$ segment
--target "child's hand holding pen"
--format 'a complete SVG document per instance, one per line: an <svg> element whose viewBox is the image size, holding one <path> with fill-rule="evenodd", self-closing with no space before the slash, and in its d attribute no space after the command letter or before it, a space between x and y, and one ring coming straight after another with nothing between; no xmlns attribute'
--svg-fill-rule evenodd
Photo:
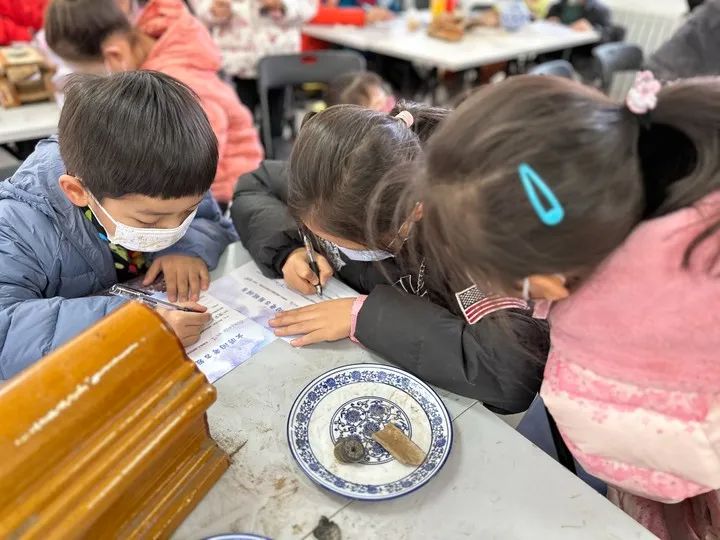
<svg viewBox="0 0 720 540"><path fill-rule="evenodd" d="M194 344L199 340L200 336L212 319L211 314L207 312L207 308L201 305L191 302L187 302L179 305L195 310L193 312L155 307L156 311L172 329L180 340L183 346L187 347Z"/></svg>
<svg viewBox="0 0 720 540"><path fill-rule="evenodd" d="M211 314L207 312L207 308L194 302L185 302L176 304L154 297L148 292L121 284L116 284L108 291L113 295L140 302L154 309L172 329L185 347L195 344L199 339L202 332L212 319Z"/></svg>
<svg viewBox="0 0 720 540"><path fill-rule="evenodd" d="M289 287L305 295L316 294L320 287L324 286L333 274L333 270L326 258L319 254L314 253L314 258L319 271L319 276L315 274L311 268L308 258L307 249L304 247L295 250L288 257L282 269L284 280Z"/></svg>

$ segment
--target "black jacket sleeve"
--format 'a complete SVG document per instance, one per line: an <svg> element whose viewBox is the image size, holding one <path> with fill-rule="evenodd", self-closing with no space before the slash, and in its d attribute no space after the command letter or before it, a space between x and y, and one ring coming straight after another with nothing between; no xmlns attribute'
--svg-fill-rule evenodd
<svg viewBox="0 0 720 540"><path fill-rule="evenodd" d="M533 319L528 312L508 310L487 316L473 326L446 309L422 298L405 293L388 285L377 285L367 298L358 316L355 336L362 344L428 382L456 393L482 401L487 407L496 412L508 414L526 411L539 390L549 347L549 330L546 322Z"/></svg>
<svg viewBox="0 0 720 540"><path fill-rule="evenodd" d="M233 222L243 244L266 277L277 278L282 277L282 267L289 254L302 245L296 222L290 215L286 206L287 192L286 162L268 160L263 162L257 170L241 177L236 187L231 212Z"/></svg>
<svg viewBox="0 0 720 540"><path fill-rule="evenodd" d="M547 18L558 18L558 20L561 16L562 10L562 3L559 2L554 4L549 8L549 10L547 14Z"/></svg>

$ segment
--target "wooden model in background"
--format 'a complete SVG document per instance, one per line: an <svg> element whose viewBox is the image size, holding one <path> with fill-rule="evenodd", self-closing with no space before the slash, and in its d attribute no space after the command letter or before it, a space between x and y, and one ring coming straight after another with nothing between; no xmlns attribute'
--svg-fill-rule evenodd
<svg viewBox="0 0 720 540"><path fill-rule="evenodd" d="M52 80L54 69L48 65L44 58L38 51L27 45L16 45L14 46L0 48L0 105L6 108L15 107L24 104L50 100L54 99L54 92Z"/></svg>

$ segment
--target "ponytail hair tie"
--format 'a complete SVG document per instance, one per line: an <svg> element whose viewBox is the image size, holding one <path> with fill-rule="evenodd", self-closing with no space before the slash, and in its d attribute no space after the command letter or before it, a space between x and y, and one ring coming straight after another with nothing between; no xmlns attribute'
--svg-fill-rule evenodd
<svg viewBox="0 0 720 540"><path fill-rule="evenodd" d="M658 100L658 95L663 85L656 79L652 72L648 71L642 71L637 73L635 80L626 97L626 105L629 110L636 115L642 116L647 114L656 108Z"/></svg>
<svg viewBox="0 0 720 540"><path fill-rule="evenodd" d="M415 121L413 116L409 111L405 110L399 112L394 118L402 120L406 125L409 128L413 126L414 122Z"/></svg>

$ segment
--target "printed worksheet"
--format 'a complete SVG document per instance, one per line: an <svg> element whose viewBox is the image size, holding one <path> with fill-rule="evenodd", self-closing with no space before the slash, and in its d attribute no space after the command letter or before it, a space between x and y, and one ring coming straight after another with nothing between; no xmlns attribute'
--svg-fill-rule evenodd
<svg viewBox="0 0 720 540"><path fill-rule="evenodd" d="M335 278L331 278L323 288L323 296L313 295L305 296L292 290L281 279L271 279L264 276L254 262L249 262L227 275L213 282L210 288L210 293L226 305L240 313L265 328L269 328L268 321L277 313L333 299L341 298L356 297L358 293Z"/></svg>
<svg viewBox="0 0 720 540"><path fill-rule="evenodd" d="M277 338L269 327L268 321L279 312L338 298L354 297L359 294L333 277L323 288L323 296L314 295L304 296L289 289L283 281L266 278L254 262L249 262L224 277L212 282L209 291L202 294L199 303L205 306L212 315L212 321L202 334L198 343L186 349L187 354L212 383L240 365ZM167 300L167 295L157 288L147 290L156 298ZM283 338L288 341L294 338Z"/></svg>
<svg viewBox="0 0 720 540"><path fill-rule="evenodd" d="M229 307L209 293L202 293L199 303L207 307L212 316L212 321L203 332L198 343L186 349L187 355L195 362L211 383L217 380L246 361L264 347L277 338L272 332Z"/></svg>

